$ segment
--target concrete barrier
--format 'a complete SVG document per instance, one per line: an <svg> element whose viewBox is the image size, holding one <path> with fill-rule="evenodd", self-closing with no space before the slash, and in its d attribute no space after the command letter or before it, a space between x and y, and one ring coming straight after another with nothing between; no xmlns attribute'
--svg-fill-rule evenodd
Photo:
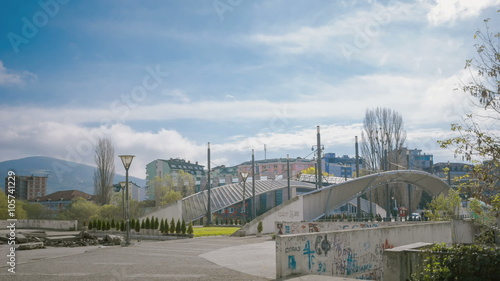
<svg viewBox="0 0 500 281"><path fill-rule="evenodd" d="M23 228L28 229L42 229L63 230L77 230L78 220L48 220L26 219L21 219L14 222L17 229ZM4 229L13 222L12 221L0 220L0 228Z"/></svg>
<svg viewBox="0 0 500 281"><path fill-rule="evenodd" d="M452 243L452 227L450 222L422 222L417 223L370 228L302 234L280 235L276 236L276 277L281 278L297 274L303 275L310 274L357 278L360 279L383 280L383 250L395 247L418 242L439 243Z"/></svg>
<svg viewBox="0 0 500 281"><path fill-rule="evenodd" d="M276 235L309 233L329 231L357 229L372 228L383 226L391 226L395 225L408 224L408 222L344 222L279 222L275 222L275 227L274 234Z"/></svg>

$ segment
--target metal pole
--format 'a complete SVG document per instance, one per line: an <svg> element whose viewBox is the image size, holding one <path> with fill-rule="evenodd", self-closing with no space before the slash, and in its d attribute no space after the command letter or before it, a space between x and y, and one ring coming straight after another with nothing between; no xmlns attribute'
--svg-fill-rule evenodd
<svg viewBox="0 0 500 281"><path fill-rule="evenodd" d="M246 185L246 179L247 178L243 179L243 186L242 203L242 215L244 219L244 223L246 223L246 214L245 201Z"/></svg>
<svg viewBox="0 0 500 281"><path fill-rule="evenodd" d="M125 196L124 189L126 188L122 187L122 200L123 216L124 220L126 219L125 206Z"/></svg>
<svg viewBox="0 0 500 281"><path fill-rule="evenodd" d="M126 210L126 244L127 246L130 245L130 232L129 213L129 187L128 170L128 166L126 169Z"/></svg>
<svg viewBox="0 0 500 281"><path fill-rule="evenodd" d="M411 195L412 191L411 184L409 184L407 185L408 197L408 220L411 221L412 221L412 193ZM411 167L409 150L407 150L407 157L408 169L411 170Z"/></svg>
<svg viewBox="0 0 500 281"><path fill-rule="evenodd" d="M287 184L288 196L288 200L292 199L291 198L291 193L290 176L290 159L288 153L287 155Z"/></svg>
<svg viewBox="0 0 500 281"><path fill-rule="evenodd" d="M256 215L256 210L255 193L255 164L254 153L254 149L252 149L252 211L252 219L255 219Z"/></svg>
<svg viewBox="0 0 500 281"><path fill-rule="evenodd" d="M211 165L210 154L210 142L208 142L207 155L207 166L208 170L207 179L208 200L207 207L207 225L211 225L212 224L211 217L211 177L210 178L211 172L211 168L210 163Z"/></svg>
<svg viewBox="0 0 500 281"><path fill-rule="evenodd" d="M355 136L355 156L356 178L360 177L359 176L359 155L358 142L358 138L359 137ZM358 219L361 219L362 212L361 207L361 196L358 196L357 199L357 215Z"/></svg>
<svg viewBox="0 0 500 281"><path fill-rule="evenodd" d="M320 130L320 126L317 126L317 165L318 183L318 188L322 188L322 172L321 149Z"/></svg>
<svg viewBox="0 0 500 281"><path fill-rule="evenodd" d="M390 221L391 198L390 194L389 185L390 184L386 184L385 188L386 188L387 199L386 206L386 220L389 221ZM387 153L387 149L384 149L384 170L387 171L388 169L387 160L388 162Z"/></svg>

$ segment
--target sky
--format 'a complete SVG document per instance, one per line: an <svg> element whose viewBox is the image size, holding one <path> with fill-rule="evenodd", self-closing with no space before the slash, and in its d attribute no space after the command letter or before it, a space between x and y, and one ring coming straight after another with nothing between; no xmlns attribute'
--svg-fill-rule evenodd
<svg viewBox="0 0 500 281"><path fill-rule="evenodd" d="M316 127L320 125L322 146L326 152L354 156L354 136L360 136L365 110L381 107L393 109L402 115L407 133L407 146L434 155L434 162L458 161L451 151L439 148L437 141L454 136L449 124L459 122L471 109L471 98L458 89L470 79L470 73L464 69L465 60L474 56L475 32L484 28L484 18L491 18L490 27L498 26L500 0L459 1L455 0L381 1L251 1L247 0L153 1L112 1L41 0L37 1L4 1L0 10L0 111L0 161L36 156L46 156L92 165L96 140L104 137L112 139L116 156L116 172L123 175L124 169L117 155L131 154L136 156L130 168L130 175L145 178L145 164L157 159L181 158L207 166L207 146L210 141L212 167L220 165L232 166L251 159L252 148L256 159L290 157L313 158L311 148L316 144Z"/></svg>

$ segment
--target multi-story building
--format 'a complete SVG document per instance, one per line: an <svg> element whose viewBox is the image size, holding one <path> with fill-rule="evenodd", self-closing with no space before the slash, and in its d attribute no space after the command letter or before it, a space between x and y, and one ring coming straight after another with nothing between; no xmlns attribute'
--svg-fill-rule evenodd
<svg viewBox="0 0 500 281"><path fill-rule="evenodd" d="M161 178L165 175L168 174L172 176L176 183L176 175L181 171L187 172L192 175L195 179L195 190L196 192L200 191L201 182L205 175L204 166L198 164L198 162L192 163L183 159L178 158L174 159L170 158L172 159L167 160L159 159L153 161L146 165L146 175L147 187L146 196L148 200L155 200L155 195L154 184L151 183L157 177Z"/></svg>
<svg viewBox="0 0 500 281"><path fill-rule="evenodd" d="M36 197L45 196L47 187L47 182L48 176L15 176L15 183L14 196L19 200L28 200L36 198ZM5 187L11 186L12 184L9 185L8 176L5 179ZM5 193L8 194L9 189L5 188Z"/></svg>
<svg viewBox="0 0 500 281"><path fill-rule="evenodd" d="M352 178L356 171L356 161L355 157L349 157L348 155L344 155L341 157L337 157L335 153L325 153L322 159L323 171L331 175L339 177ZM363 166L363 162L360 157L359 165L360 170Z"/></svg>
<svg viewBox="0 0 500 281"><path fill-rule="evenodd" d="M422 155L422 150L418 149L412 149L404 148L403 155L408 155L409 157L409 163L407 163L407 167L411 169L422 170L428 172L432 172L433 162L433 155L424 153Z"/></svg>
<svg viewBox="0 0 500 281"><path fill-rule="evenodd" d="M453 186L466 181L475 180L475 179L467 179L461 178L470 173L474 166L470 164L460 163L449 163L441 162L433 165L433 173L437 176Z"/></svg>
<svg viewBox="0 0 500 281"><path fill-rule="evenodd" d="M69 207L73 200L80 197L92 202L96 203L96 196L88 194L84 192L77 190L67 190L63 191L59 191L32 199L27 200L31 203L39 203L51 210L57 213Z"/></svg>
<svg viewBox="0 0 500 281"><path fill-rule="evenodd" d="M254 161L255 165L255 171L256 179L261 178L273 179L280 176L284 179L286 179L288 174L287 169L287 158L277 158L273 159L258 160ZM290 178L294 179L302 171L311 167L314 167L316 162L315 161L298 157L298 158L289 158L290 172ZM253 177L251 172L252 168L252 161L248 161L237 166L238 174L242 172L248 172L250 173L249 177Z"/></svg>

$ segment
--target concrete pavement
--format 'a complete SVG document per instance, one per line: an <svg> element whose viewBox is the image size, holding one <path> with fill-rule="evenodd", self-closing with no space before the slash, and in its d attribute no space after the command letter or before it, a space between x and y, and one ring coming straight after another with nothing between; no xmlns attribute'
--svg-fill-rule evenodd
<svg viewBox="0 0 500 281"><path fill-rule="evenodd" d="M275 280L275 242L268 236L258 238L254 236L242 237L236 237L219 236L189 239L162 241L133 241L133 245L129 247L111 246L93 246L68 248L50 247L43 249L24 251L16 251L16 264L15 273L8 272L8 245L0 245L0 280L35 280L39 281L50 280L108 280L112 281L133 280L269 280ZM289 279L294 281L323 280L348 280L330 277L312 276L302 276Z"/></svg>

